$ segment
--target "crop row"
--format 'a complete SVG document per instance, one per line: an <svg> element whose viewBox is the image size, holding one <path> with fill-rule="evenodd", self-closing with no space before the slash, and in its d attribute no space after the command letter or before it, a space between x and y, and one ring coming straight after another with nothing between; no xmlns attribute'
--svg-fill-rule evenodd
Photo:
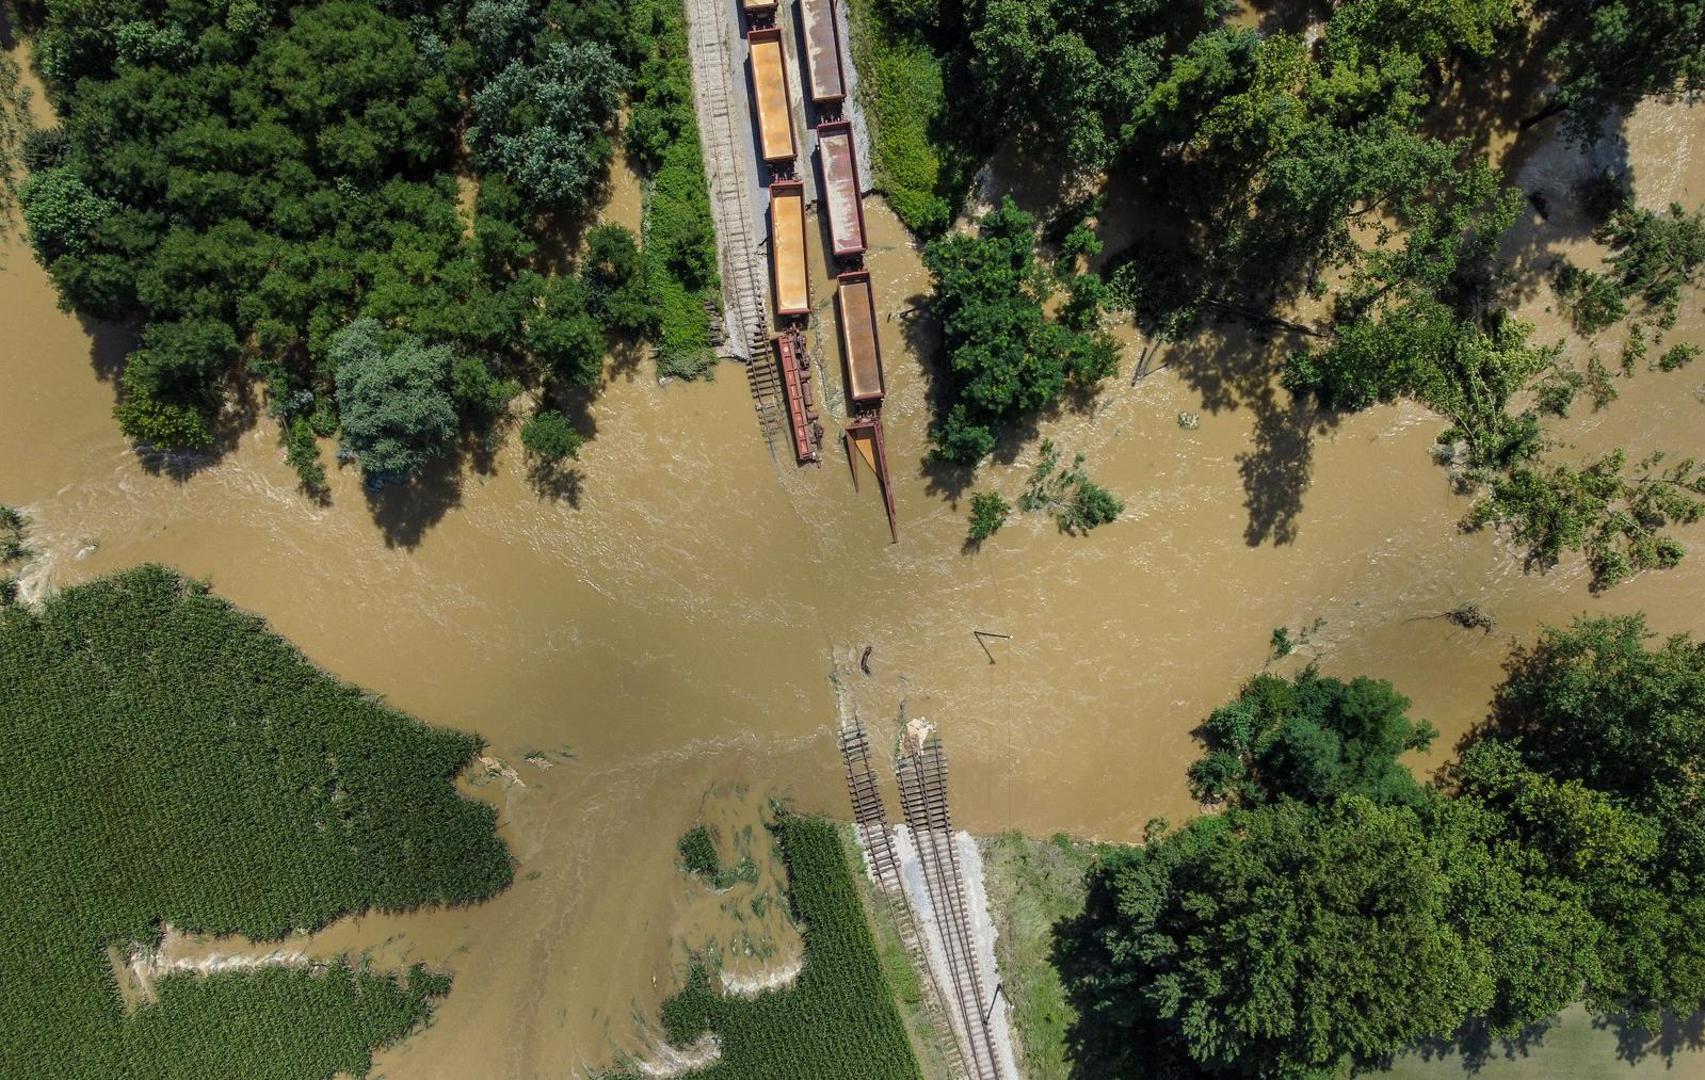
<svg viewBox="0 0 1705 1080"><path fill-rule="evenodd" d="M804 969L792 987L766 991L750 999L718 994L703 967L694 968L684 989L664 1003L663 1020L666 1036L676 1044L688 1044L707 1031L715 1032L723 1054L718 1064L693 1075L699 1078L755 1080L915 1080L920 1074L883 976L854 880L834 825L822 819L783 814L775 826L787 870L793 911L806 943Z"/></svg>
<svg viewBox="0 0 1705 1080"><path fill-rule="evenodd" d="M285 970L161 980L157 1000L125 1015L106 950L156 939L164 922L186 930L270 938L319 926L348 912L475 901L506 887L512 870L490 806L460 798L451 780L479 749L473 736L427 727L319 671L262 623L163 568L144 567L69 590L34 612L17 606L0 612L0 754L6 777L0 821L0 964L7 1007L0 1010L0 1060L22 1077L310 1077L365 1072L369 1050L421 1023L443 980L420 974L404 980L337 967L316 972Z"/></svg>

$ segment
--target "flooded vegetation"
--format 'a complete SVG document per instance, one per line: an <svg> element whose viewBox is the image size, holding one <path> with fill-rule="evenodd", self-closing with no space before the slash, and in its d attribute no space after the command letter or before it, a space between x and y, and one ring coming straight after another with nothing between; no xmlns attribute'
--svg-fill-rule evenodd
<svg viewBox="0 0 1705 1080"><path fill-rule="evenodd" d="M907 314L927 288L916 251L892 215L870 203L871 267L892 318L881 323L901 544L889 545L878 495L854 491L836 459L809 471L781 463L758 437L742 378L660 386L638 369L608 369L570 497L541 497L513 443L456 482L455 498L431 517L372 515L354 469L331 469L327 505L302 498L271 423L260 418L219 461L137 457L110 420L118 334L58 312L43 273L15 243L5 258L4 364L12 391L0 406L6 502L28 511L37 557L23 573L27 596L148 560L171 564L267 619L318 663L428 721L479 732L516 778L490 773L473 792L494 805L519 867L511 890L475 909L349 920L296 945L311 955L368 954L384 965L420 960L454 971L457 990L429 1030L379 1055L387 1076L465 1076L472 1061L506 1074L597 1067L638 1042L635 1016L651 1016L679 974L670 940L684 899L673 848L713 786L731 780L813 811L845 813L831 736L836 686L878 736L925 714L954 741L956 817L969 829L1135 841L1150 816L1187 817L1193 728L1267 658L1273 627L1321 626L1289 660L1392 679L1442 735L1416 767L1427 772L1483 710L1510 644L1580 612L1644 612L1659 632L1699 631L1705 559L1592 595L1582 562L1534 574L1497 535L1458 530L1465 506L1429 453L1442 421L1415 404L1395 404L1345 418L1322 435L1290 414L1281 391L1251 397L1202 383L1210 351L1233 372L1260 343L1234 327L1153 354L1145 378L1130 377L1142 344L1131 337L1121 378L1091 407L1044 421L1043 431L1090 456L1097 480L1126 499L1125 515L1086 538L1063 536L1047 519L1019 514L973 557L961 553L969 507L923 465L929 415L925 324ZM1582 455L1624 444L1634 453L1698 441L1703 375L1686 369L1635 376L1605 412L1580 411L1562 430ZM1697 195L1696 121L1684 110L1655 108L1635 119L1632 142L1653 164L1636 189L1644 202ZM1464 631L1438 615L1468 601L1496 615L1496 632ZM986 481L1016 500L1027 457ZM1523 312L1566 334L1538 287ZM836 345L819 347L820 386L838 385ZM1686 310L1675 336L1700 341L1698 315ZM1012 634L980 648L973 629Z"/></svg>
<svg viewBox="0 0 1705 1080"><path fill-rule="evenodd" d="M1505 534L1460 528L1471 504L1433 453L1446 419L1408 399L1341 414L1285 391L1274 373L1295 342L1283 328L1227 318L1171 344L1119 324L1120 367L1099 392L1028 421L973 475L928 464L937 332L921 311L930 287L917 244L883 202L864 204L887 385L884 412L901 539L890 545L879 493L854 489L838 449L803 471L759 437L742 371L725 364L708 383L661 382L638 350L608 358L576 428L587 440L552 483L541 483L513 428L455 468L428 469L412 493L372 489L323 437L324 498L303 495L277 420L240 407L218 453L137 454L111 414L131 332L58 310L51 281L15 234L0 261L0 501L28 514L31 553L19 589L29 601L144 561L167 564L267 620L315 663L431 724L478 733L488 744L460 787L492 808L516 864L511 888L479 906L353 917L274 946L319 962L361 957L388 972L419 962L456 978L429 1028L378 1052L376 1071L395 1078L585 1074L653 1050L660 1005L682 985L690 958L713 950L736 983L786 970L801 948L759 812L773 797L803 812L847 812L832 732L837 715L858 714L880 744L923 715L953 744L955 821L972 831L1138 842L1152 817L1183 821L1198 810L1186 772L1201 750L1191 733L1258 669L1292 674L1304 665L1391 680L1440 736L1406 761L1425 778L1484 715L1511 648L1577 616L1643 612L1654 632L1705 634L1705 526L1672 528L1689 557L1601 592L1579 553L1542 570ZM1575 192L1607 160L1626 168L1639 207L1705 200L1705 124L1697 107L1652 102L1585 153L1562 144L1551 121L1521 132L1505 122L1486 137L1504 176L1530 198L1499 251L1513 269L1514 312L1578 371L1623 349L1625 327L1578 335L1549 282L1559 258L1596 268L1603 254ZM1698 454L1705 425L1705 372L1697 364L1615 378L1616 400L1546 422L1559 459L1580 464L1611 452ZM1087 458L1093 479L1124 502L1116 520L1076 537L1042 513L1015 513L974 551L964 547L973 489L1019 504L1044 437ZM725 864L752 858L756 877L718 893L679 869L678 838L710 824ZM845 416L839 346L832 331L808 338L829 414ZM618 163L603 215L637 229L643 200L639 178ZM817 328L835 325L816 219L807 228ZM1664 346L1705 344L1697 293L1687 291ZM1147 232L1111 205L1097 224L1109 252ZM990 187L1036 207L1023 185L998 170ZM1484 631L1446 617L1469 605L1492 620ZM1446 1064L1402 1061L1402 1075L1439 1076ZM1275 628L1307 641L1275 659ZM243 945L202 943L220 956Z"/></svg>

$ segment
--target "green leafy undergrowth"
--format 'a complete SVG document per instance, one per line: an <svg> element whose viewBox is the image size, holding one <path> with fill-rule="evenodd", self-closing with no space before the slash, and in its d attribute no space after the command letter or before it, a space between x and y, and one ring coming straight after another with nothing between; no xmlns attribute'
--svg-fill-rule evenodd
<svg viewBox="0 0 1705 1080"><path fill-rule="evenodd" d="M645 268L659 324L655 342L658 375L692 379L712 373L716 362L710 335L711 313L720 309L720 291L715 234L693 105L684 13L678 0L638 0L634 9L652 37L648 58L641 66L633 97L633 111L626 137L630 156L639 164L647 179L643 225Z"/></svg>

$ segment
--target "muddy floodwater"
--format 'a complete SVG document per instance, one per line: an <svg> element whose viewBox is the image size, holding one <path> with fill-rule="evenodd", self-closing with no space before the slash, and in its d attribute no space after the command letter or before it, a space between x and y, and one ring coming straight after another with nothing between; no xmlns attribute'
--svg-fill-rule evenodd
<svg viewBox="0 0 1705 1080"><path fill-rule="evenodd" d="M890 396L884 412L901 535L892 546L874 485L855 492L840 447L827 444L822 466L800 470L759 436L742 369L724 364L710 383L658 385L648 363L611 370L570 497L535 491L512 438L484 472L468 470L429 503L372 507L353 468L333 469L329 506L300 496L272 424L261 418L217 461L145 461L131 451L110 417L122 335L59 312L45 274L14 239L0 271L0 495L32 518L32 595L147 560L172 564L267 619L317 662L430 722L478 731L490 744L466 789L496 805L518 866L514 888L477 908L348 920L291 947L313 955L369 951L380 964L425 961L454 971L455 987L430 1029L380 1054L379 1072L394 1079L581 1075L644 1043L642 1030L695 940L784 965L799 945L767 904L749 926L676 868L675 839L702 817L718 822L727 850L770 796L843 817L848 809L832 735L839 709L858 712L883 744L908 716L933 720L951 753L953 810L963 827L1136 840L1149 817L1186 818L1193 727L1267 661L1273 628L1312 629L1295 662L1390 678L1443 733L1428 769L1482 713L1510 645L1578 614L1646 611L1655 630L1705 632L1705 528L1682 529L1688 560L1595 597L1578 558L1541 576L1498 536L1457 530L1468 505L1428 453L1444 421L1409 403L1328 422L1252 375L1264 343L1231 326L1146 360L1153 373L1132 380L1142 345L1132 335L1122 371L1093 403L1040 426L1127 504L1121 520L1080 538L1020 514L977 554L962 552L970 487L925 469L927 328L906 315L927 288L918 254L883 204L866 209ZM1565 455L1705 449L1705 366L1637 373L1608 408L1554 426ZM1550 341L1564 336L1537 270L1559 254L1593 252L1564 202L1577 159L1551 147L1510 163L1523 187L1551 185L1551 221L1531 215L1513 252L1533 283L1522 310ZM1705 199L1701 111L1651 107L1634 118L1628 149L1641 202ZM974 479L1015 498L1036 452L1034 438ZM1492 635L1455 629L1438 614L1467 601L1484 607L1498 622ZM637 187L622 175L608 215L637 225ZM815 346L821 384L839 387L837 345L828 334ZM1695 294L1666 343L1705 340ZM814 281L819 327L833 315L827 279ZM773 886L774 867L759 851L760 879L746 905ZM980 646L974 629L1009 635Z"/></svg>

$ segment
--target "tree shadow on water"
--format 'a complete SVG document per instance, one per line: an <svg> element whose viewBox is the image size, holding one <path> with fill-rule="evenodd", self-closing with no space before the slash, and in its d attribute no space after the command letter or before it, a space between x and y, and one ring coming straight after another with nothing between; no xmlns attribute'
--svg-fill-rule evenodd
<svg viewBox="0 0 1705 1080"><path fill-rule="evenodd" d="M461 466L458 456L447 456L431 463L406 481L378 483L368 481L363 490L374 521L379 527L387 546L412 550L418 547L426 532L461 502Z"/></svg>
<svg viewBox="0 0 1705 1080"><path fill-rule="evenodd" d="M1214 325L1204 326L1190 339L1172 347L1163 365L1200 397L1201 408L1212 415L1248 409L1253 419L1252 446L1235 456L1248 519L1243 537L1249 546L1290 544L1296 540L1304 496L1312 480L1314 437L1337 426L1339 415L1319 408L1311 397L1294 395L1277 385L1277 375L1285 358L1309 342L1305 332L1280 326L1254 325L1243 319L1229 318Z"/></svg>
<svg viewBox="0 0 1705 1080"><path fill-rule="evenodd" d="M584 474L577 466L566 466L534 460L529 466L527 474L528 482L538 497L545 500L565 503L573 509L580 509Z"/></svg>
<svg viewBox="0 0 1705 1080"><path fill-rule="evenodd" d="M128 355L139 344L136 329L126 324L102 321L79 315L78 323L90 342L90 366L97 378L103 382L116 383L121 375Z"/></svg>
<svg viewBox="0 0 1705 1080"><path fill-rule="evenodd" d="M195 475L218 464L238 446L244 433L253 429L258 419L260 407L254 386L240 381L233 384L223 406L213 420L211 430L211 442L205 447L192 450L163 450L144 444L133 443L133 449L142 468L150 475L167 477L179 483L185 483Z"/></svg>

